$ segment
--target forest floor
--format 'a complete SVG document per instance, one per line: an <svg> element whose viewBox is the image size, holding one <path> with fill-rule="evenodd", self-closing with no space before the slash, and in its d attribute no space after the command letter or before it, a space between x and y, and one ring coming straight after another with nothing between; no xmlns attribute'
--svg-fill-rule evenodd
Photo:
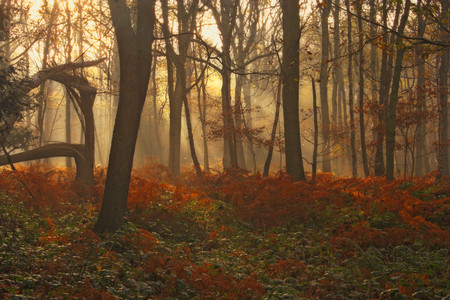
<svg viewBox="0 0 450 300"><path fill-rule="evenodd" d="M0 171L0 299L270 299L440 299L450 294L449 264L449 225L450 181L446 180L436 183L433 174L420 178L390 182L382 178L353 179L333 177L329 174L319 174L316 183L294 182L281 175L266 179L241 172L209 175L198 178L192 172L174 181L162 166L150 165L134 171L130 186L127 221L120 231L100 237L91 232L100 208L106 170L96 169L96 186L88 188L75 184L73 172L54 168L24 167L15 172L7 170Z"/></svg>

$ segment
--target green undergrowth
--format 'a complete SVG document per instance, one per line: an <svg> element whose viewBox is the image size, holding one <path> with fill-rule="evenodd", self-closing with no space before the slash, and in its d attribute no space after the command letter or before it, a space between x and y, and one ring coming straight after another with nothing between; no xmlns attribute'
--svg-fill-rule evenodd
<svg viewBox="0 0 450 300"><path fill-rule="evenodd" d="M445 189L431 185L397 185L397 192L420 201L414 203L426 212L414 214L412 210L388 209L379 204L381 195L371 192L373 199L368 199L368 190L359 196L342 181L332 185L324 203L304 202L307 218L299 221L286 212L284 219L275 225L262 224L255 212L249 217L250 209L234 203L231 195L221 190L228 182L215 183L215 190L200 190L190 182L191 190L181 185L162 183L154 179L132 179L127 221L120 231L100 237L92 232L100 201L94 189L91 195L80 200L74 193L70 193L56 205L30 205L33 200L25 193L5 191L0 194L0 295L5 299L440 299L449 295L448 198ZM446 198L430 213L424 205ZM250 202L251 190L242 198ZM262 214L267 215L263 207L258 206ZM293 188L284 182L282 188ZM254 181L250 185L257 189Z"/></svg>

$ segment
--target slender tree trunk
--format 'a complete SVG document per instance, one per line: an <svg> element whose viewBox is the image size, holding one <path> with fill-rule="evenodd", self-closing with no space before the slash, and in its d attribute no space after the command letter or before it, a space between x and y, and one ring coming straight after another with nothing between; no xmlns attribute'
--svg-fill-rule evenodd
<svg viewBox="0 0 450 300"><path fill-rule="evenodd" d="M332 122L337 124L338 104L337 100L338 96L338 69L340 66L339 52L340 48L340 22L339 18L340 12L340 0L336 0L335 5L333 11L334 27L333 32L333 78L332 101Z"/></svg>
<svg viewBox="0 0 450 300"><path fill-rule="evenodd" d="M300 35L299 12L298 1L288 0L281 0L282 13L283 35L284 43L282 53L282 65L283 87L282 92L284 124L286 163L286 172L297 180L305 180L305 176L303 166L300 138L299 105L299 43Z"/></svg>
<svg viewBox="0 0 450 300"><path fill-rule="evenodd" d="M241 99L244 77L240 75L237 75L235 86L235 105L234 116L236 131L237 131L236 136L236 148L239 168L246 169L246 162L244 154L243 141L243 128L242 116L243 118L242 111L242 103Z"/></svg>
<svg viewBox="0 0 450 300"><path fill-rule="evenodd" d="M183 33L177 36L178 53L175 52L174 47L170 39L168 11L168 5L167 1L162 1L163 21L163 32L165 39L169 81L173 79L172 63L176 68L176 83L173 91L173 85L169 84L170 120L169 149L169 167L174 175L180 175L181 135L181 123L182 107L188 91L186 85L187 78L186 71L186 59L192 37L192 33L195 28L196 13L198 4L198 0L193 0L188 10L183 0L177 2L177 12L178 32Z"/></svg>
<svg viewBox="0 0 450 300"><path fill-rule="evenodd" d="M395 60L394 72L393 74L392 85L389 102L388 116L386 126L386 177L389 181L394 179L394 164L395 142L396 118L396 110L398 98L398 94L402 69L403 57L405 52L405 48L401 46L402 39L399 35L396 40L398 47L397 54ZM411 4L410 0L406 0L404 12L401 19L398 30L399 34L402 35L409 15L410 4Z"/></svg>
<svg viewBox="0 0 450 300"><path fill-rule="evenodd" d="M374 102L377 97L377 89L378 83L377 74L379 74L379 65L377 49L375 42L372 42L370 48L370 68L372 88L371 87L372 93L372 99ZM375 24L377 21L376 17L377 9L375 0L369 0L370 9L369 10L369 18L372 23L370 25L370 38L375 38L377 34L377 25Z"/></svg>
<svg viewBox="0 0 450 300"><path fill-rule="evenodd" d="M349 91L349 104L350 126L350 138L351 156L352 176L356 178L357 176L357 165L355 139L355 123L354 116L353 93L353 65L352 67L353 60L353 56L352 52L353 52L351 40L352 32L352 25L351 20L350 5L349 0L346 0L346 4L348 21L347 37L348 45L348 79L349 83L348 87Z"/></svg>
<svg viewBox="0 0 450 300"><path fill-rule="evenodd" d="M180 173L181 140L182 108L185 95L183 87L185 87L186 81L186 74L185 69L181 67L180 68L176 67L176 80L175 89L172 94L169 91L170 113L169 146L169 159L168 163L169 167L174 175L179 175ZM168 59L168 65L170 60ZM170 96L170 95L172 95L172 100Z"/></svg>
<svg viewBox="0 0 450 300"><path fill-rule="evenodd" d="M281 80L280 80L277 88L276 99L276 103L275 114L271 132L271 136L267 157L264 165L263 176L264 177L268 177L271 163L272 159L273 152L275 140L276 135L277 125L279 121L279 115L281 103Z"/></svg>
<svg viewBox="0 0 450 300"><path fill-rule="evenodd" d="M315 182L316 178L317 165L318 137L318 127L317 106L316 91L314 78L311 77L312 88L313 100L313 108L314 128L314 140L312 162L312 182Z"/></svg>
<svg viewBox="0 0 450 300"><path fill-rule="evenodd" d="M367 154L366 145L365 131L364 106L364 56L363 45L364 41L363 39L362 16L362 2L357 5L358 22L358 26L359 48L360 46L359 55L359 116L361 145L362 159L365 178L369 176L369 170Z"/></svg>
<svg viewBox="0 0 450 300"><path fill-rule="evenodd" d="M339 106L342 101L339 92L339 76L343 75L342 74L341 67L340 50L340 0L336 0L335 5L333 11L334 27L333 40L333 71L334 69L333 76L332 103L332 122L334 127L339 127L342 119L341 115L342 112ZM333 159L332 161L333 173L339 173L340 171L338 164L339 164L339 159Z"/></svg>
<svg viewBox="0 0 450 300"><path fill-rule="evenodd" d="M426 152L427 154L425 139L426 141L426 120L422 117L418 124L415 147L415 158L416 166L414 170L416 176L421 177L426 173L425 168L427 157ZM417 45L416 57L418 77L417 82L417 91L416 93L417 97L418 111L423 113L426 108L427 97L426 90L425 60L423 57L423 45ZM417 36L420 38L424 36L425 30L425 21L423 14L419 13L417 16L418 28ZM424 8L421 0L419 0L418 5L419 10ZM430 1L428 0L424 7L428 6Z"/></svg>
<svg viewBox="0 0 450 300"><path fill-rule="evenodd" d="M200 86L197 86L197 99L199 112L199 116L201 124L202 130L203 152L203 164L204 170L205 172L209 172L210 166L209 167L208 145L207 135L206 122L206 88L204 80L202 77L201 81Z"/></svg>
<svg viewBox="0 0 450 300"><path fill-rule="evenodd" d="M236 23L237 9L240 5L240 1L219 0L220 10L208 1L204 2L212 11L220 32L222 40L222 50L221 54L222 62L222 67L220 72L222 79L222 89L221 87L222 105L223 128L224 138L224 144L223 165L224 169L231 168L239 168L236 145L235 126L233 116L231 101L231 48L233 33Z"/></svg>
<svg viewBox="0 0 450 300"><path fill-rule="evenodd" d="M159 120L157 100L158 89L157 84L156 77L157 59L155 58L153 62L153 64L151 76L151 81L153 89L152 90L152 115L153 127L155 131L155 144L154 148L156 153L156 157L159 163L163 162L162 148L160 135Z"/></svg>
<svg viewBox="0 0 450 300"><path fill-rule="evenodd" d="M378 119L376 127L376 149L374 167L374 172L375 176L381 176L385 175L385 169L383 149L384 141L386 130L386 119L387 101L389 94L389 87L391 79L391 65L387 60L392 61L389 55L389 49L388 45L390 44L388 32L384 32L382 42L384 46L382 50L382 56L380 72L379 102L380 111L378 114ZM383 26L387 27L388 7L388 0L383 0L382 17ZM399 3L396 10L395 23L397 22L400 5Z"/></svg>
<svg viewBox="0 0 450 300"><path fill-rule="evenodd" d="M325 0L322 9L321 19L322 43L321 65L320 78L320 93L322 117L323 144L322 145L322 172L331 172L330 140L330 136L329 132L330 128L330 124L328 100L328 76L329 44L328 23L328 19L330 12L331 8L331 4Z"/></svg>
<svg viewBox="0 0 450 300"><path fill-rule="evenodd" d="M202 171L198 159L195 148L194 136L193 133L191 121L189 106L187 99L187 97L184 97L183 100L184 104L186 121L187 125L188 136L190 149L192 159L197 176L201 176L202 175Z"/></svg>
<svg viewBox="0 0 450 300"><path fill-rule="evenodd" d="M84 35L83 31L84 27L83 6L82 0L78 0L76 4L78 12L77 29L78 29L78 56L76 60L82 62L84 62ZM83 135L84 135L82 126L80 126L80 138L79 142L82 143Z"/></svg>
<svg viewBox="0 0 450 300"><path fill-rule="evenodd" d="M66 39L67 43L66 62L67 63L71 62L72 47L72 43L71 32L72 34L71 14L68 0L65 1L66 10L67 24ZM71 144L71 103L70 98L66 89L65 100L66 98L65 109L65 131L66 143ZM66 168L72 168L72 158L68 157L66 159Z"/></svg>
<svg viewBox="0 0 450 300"><path fill-rule="evenodd" d="M251 87L250 78L244 83L243 90L244 100L246 111L245 116L242 120L245 122L244 126L249 130L253 129L252 112L252 104L251 91ZM256 159L256 155L254 150L253 139L247 139L247 157L252 159L248 159L247 163L252 165L248 165L247 167L252 170L256 173L257 166Z"/></svg>
<svg viewBox="0 0 450 300"><path fill-rule="evenodd" d="M449 150L448 121L448 79L450 52L444 48L440 61L438 76L438 93L439 125L439 141L437 154L438 156L438 169L439 173L438 178L443 178L450 175L449 172ZM443 21L441 26L445 27L441 29L442 34L447 42L450 41L449 34L448 36L450 16L449 7L450 5L448 1L442 0L441 3L441 18Z"/></svg>

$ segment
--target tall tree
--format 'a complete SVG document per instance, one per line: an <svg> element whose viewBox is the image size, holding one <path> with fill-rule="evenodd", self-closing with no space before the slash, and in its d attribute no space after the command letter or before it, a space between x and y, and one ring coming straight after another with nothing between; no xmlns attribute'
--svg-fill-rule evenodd
<svg viewBox="0 0 450 300"><path fill-rule="evenodd" d="M70 8L68 0L65 1L66 19L67 24L66 33L66 40L67 44L66 53L66 63L70 62L72 58L71 56L72 52L72 24ZM65 99L66 99L65 108L65 127L66 143L71 144L71 104L69 92L66 88ZM72 166L72 160L69 156L66 159L66 167L71 168Z"/></svg>
<svg viewBox="0 0 450 300"><path fill-rule="evenodd" d="M119 49L120 71L120 90L118 107L113 134L102 206L97 222L94 229L97 233L112 232L120 228L123 223L127 205L128 191L135 147L143 106L145 101L148 87L152 58L151 47L153 40L153 30L155 19L154 13L155 7L155 0L138 0L135 7L136 17L136 23L134 27L131 20L131 12L126 0L109 0L108 2Z"/></svg>
<svg viewBox="0 0 450 300"><path fill-rule="evenodd" d="M325 0L321 10L321 27L322 37L321 35L322 42L320 78L320 98L321 108L323 140L322 149L322 172L331 172L330 143L330 123L328 99L328 77L329 55L329 45L328 22L329 15L331 10L331 6L329 1Z"/></svg>
<svg viewBox="0 0 450 300"><path fill-rule="evenodd" d="M360 130L361 146L361 150L363 166L364 174L366 177L369 176L369 170L367 154L366 145L365 131L364 112L364 50L363 45L364 41L363 36L362 13L362 0L357 3L358 29L359 55L359 96L358 94L359 102L359 120Z"/></svg>
<svg viewBox="0 0 450 300"><path fill-rule="evenodd" d="M332 120L335 126L342 126L343 120L347 119L342 117L342 113L346 114L345 104L345 93L343 93L343 86L344 78L342 68L342 60L340 57L341 48L340 35L340 0L336 0L334 3L333 14L334 23L333 36L333 85L331 101L332 103ZM335 172L340 172L340 165L342 165L342 160L335 160L333 167ZM344 105L344 113L342 108Z"/></svg>
<svg viewBox="0 0 450 300"><path fill-rule="evenodd" d="M237 9L240 4L239 0L235 1L223 0L214 1L210 0L204 0L204 2L211 10L221 35L222 45L222 50L220 54L222 61L222 65L220 71L222 79L222 86L221 90L222 102L223 126L224 136L224 147L223 164L224 168L238 168L238 161L236 143L236 138L231 101L231 67L232 62L231 57L231 49L233 34L235 28L237 13ZM218 7L216 2L219 2Z"/></svg>
<svg viewBox="0 0 450 300"><path fill-rule="evenodd" d="M424 57L424 49L423 45L417 45L416 51L417 71L417 83L416 94L419 112L423 112L426 108L427 97L426 88L425 60ZM416 148L415 155L415 160L416 164L415 171L415 176L423 176L425 172L428 172L428 159L426 155L426 135L425 120L421 119L418 124L415 147ZM424 37L426 26L426 19L423 13L424 5L422 0L419 0L417 4L417 8L419 12L417 15L417 37L420 38ZM425 7L429 7L430 0L427 0Z"/></svg>
<svg viewBox="0 0 450 300"><path fill-rule="evenodd" d="M300 138L299 105L299 43L300 37L299 8L298 1L290 0L281 0L283 37L284 42L282 52L282 67L281 67L283 82L282 94L285 141L286 169L288 174L292 176L297 180L305 180L302 156L302 152Z"/></svg>
<svg viewBox="0 0 450 300"><path fill-rule="evenodd" d="M411 2L410 0L406 0L404 11L398 28L398 35L396 40L397 50L392 81L392 84L388 107L388 115L386 123L386 177L389 181L394 179L394 164L395 142L396 121L396 117L398 97L398 93L400 85L400 80L402 69L403 59L406 47L406 46L402 44L402 36L408 19Z"/></svg>
<svg viewBox="0 0 450 300"><path fill-rule="evenodd" d="M350 138L351 156L352 176L357 178L357 159L356 155L355 134L354 106L353 103L353 59L352 34L352 23L351 18L352 14L350 10L350 1L346 0L347 18L348 22L347 27L347 32L348 54L348 78L349 86L348 84L349 96L349 109L350 121L349 119L350 127Z"/></svg>
<svg viewBox="0 0 450 300"><path fill-rule="evenodd" d="M239 73L235 75L235 89L234 118L236 130L236 147L239 166L244 169L247 169L246 159L244 154L243 131L246 121L244 118L242 97L244 86L249 79L249 77L244 75L246 71L246 64L256 47L257 26L259 21L260 10L258 5L258 1L252 0L248 0L243 7L238 7L235 29L235 41L232 45L234 59Z"/></svg>
<svg viewBox="0 0 450 300"><path fill-rule="evenodd" d="M443 50L440 60L440 64L438 74L438 96L439 118L439 128L438 163L439 177L441 178L449 175L449 152L450 150L448 132L448 78L450 54L448 48ZM450 5L448 1L442 0L441 3L441 27L440 31L444 39L447 43L450 41L449 34L450 13L449 9Z"/></svg>
<svg viewBox="0 0 450 300"><path fill-rule="evenodd" d="M387 31L382 34L382 54L379 78L379 93L378 98L379 112L377 118L375 142L376 146L376 150L374 162L374 172L375 176L381 176L385 175L385 169L383 149L385 133L386 105L389 93L390 75L390 66L388 63L389 35ZM382 0L382 20L383 28L386 28L388 24L388 0ZM397 23L398 12L400 5L398 3L395 21Z"/></svg>
<svg viewBox="0 0 450 300"><path fill-rule="evenodd" d="M167 61L168 80L170 113L169 120L170 120L169 147L169 159L168 164L173 174L180 175L181 133L181 120L183 103L187 100L187 92L186 82L187 78L186 71L186 61L188 52L195 28L196 24L196 15L198 8L198 0L193 0L189 3L185 0L181 0L176 2L177 8L176 12L178 27L178 34L176 37L178 47L177 52L171 40L172 33L169 30L169 14L168 1L162 1L163 23L163 33L165 38ZM172 83L175 79L175 85Z"/></svg>

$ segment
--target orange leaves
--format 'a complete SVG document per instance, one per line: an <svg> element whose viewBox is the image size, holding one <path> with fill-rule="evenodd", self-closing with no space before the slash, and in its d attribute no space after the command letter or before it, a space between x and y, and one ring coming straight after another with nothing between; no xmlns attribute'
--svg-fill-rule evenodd
<svg viewBox="0 0 450 300"><path fill-rule="evenodd" d="M18 199L24 199L27 206L33 209L42 209L51 208L55 210L61 209L63 203L75 197L71 187L74 176L65 170L54 168L50 169L42 165L34 165L30 167L18 167L16 172L8 170L3 170L0 174L0 190L16 196ZM29 194L31 193L33 197Z"/></svg>

